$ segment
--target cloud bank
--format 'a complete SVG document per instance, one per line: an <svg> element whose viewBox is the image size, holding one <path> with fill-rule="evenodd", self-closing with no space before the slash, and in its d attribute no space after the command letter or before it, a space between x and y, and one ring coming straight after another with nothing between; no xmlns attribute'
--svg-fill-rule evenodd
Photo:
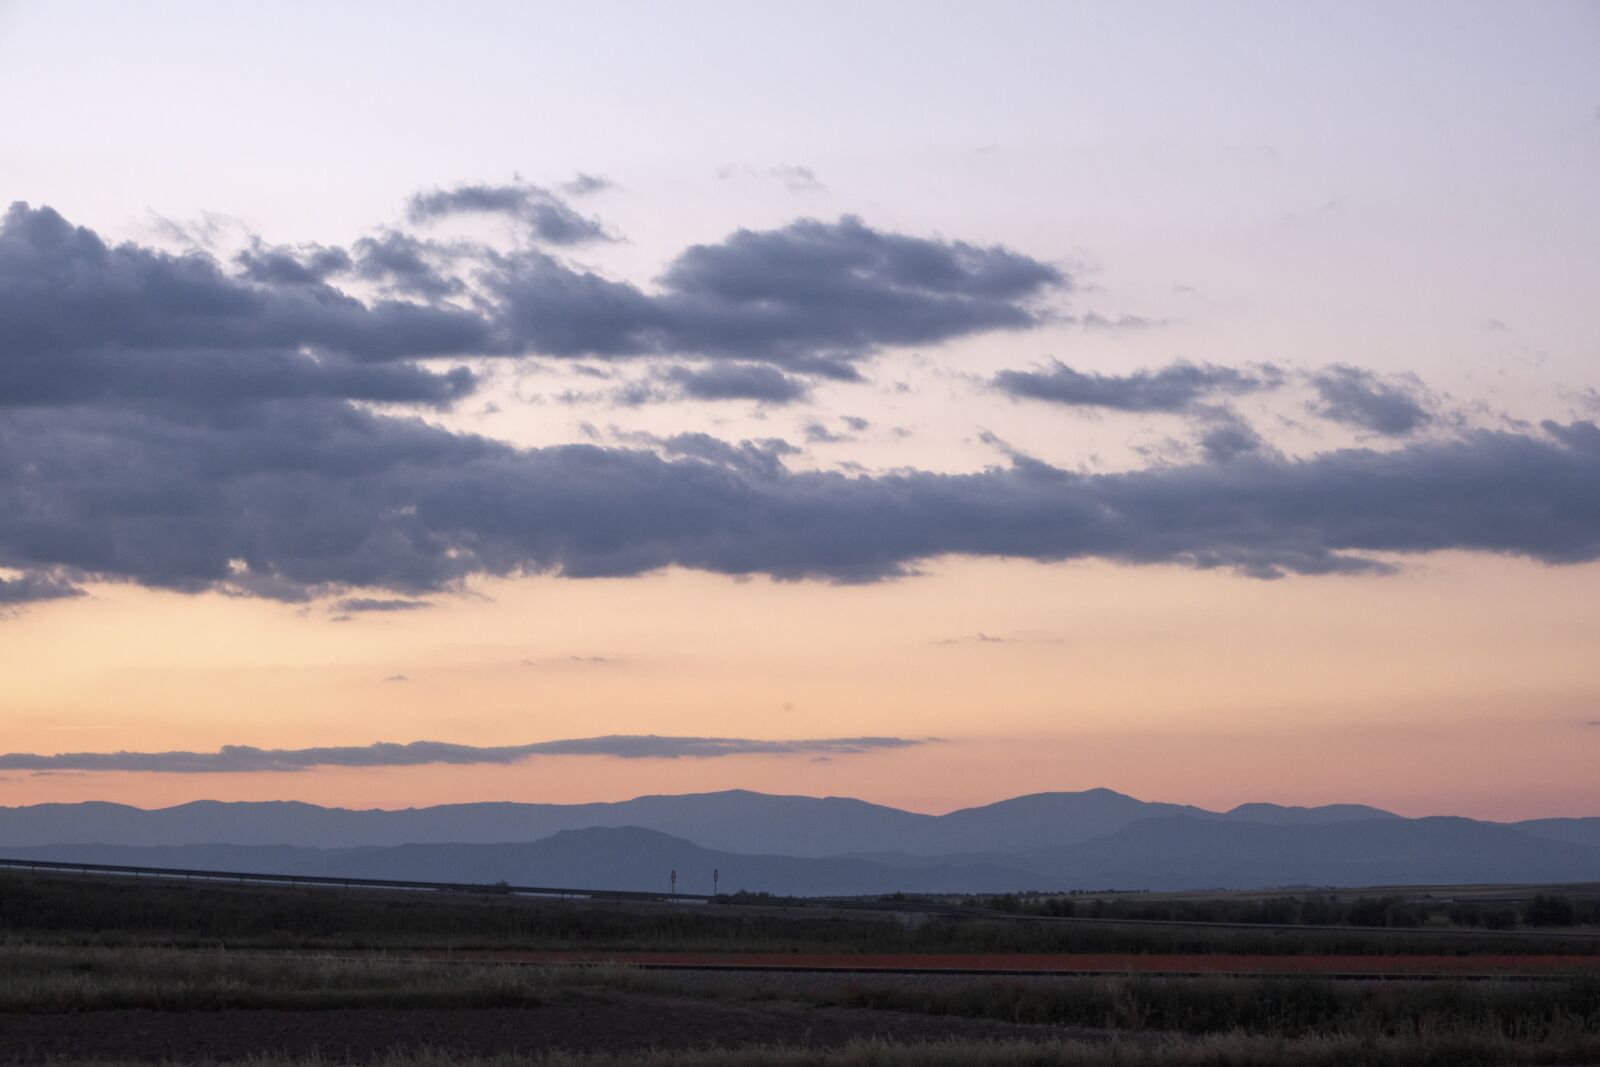
<svg viewBox="0 0 1600 1067"><path fill-rule="evenodd" d="M49 210L16 205L0 230L0 569L0 600L14 604L68 594L93 579L293 600L343 596L350 612L457 588L480 575L630 576L674 566L729 575L861 583L911 574L925 561L948 555L1053 561L1083 559L1233 570L1251 576L1384 572L1392 555L1466 549L1568 564L1600 558L1600 430L1590 421L1404 441L1385 451L1350 447L1292 460L1272 451L1215 397L1271 387L1275 372L1184 364L1121 376L1086 375L1060 364L999 379L999 387L1063 404L1188 413L1202 419L1201 461L1104 474L1080 473L1014 454L1007 464L967 473L790 471L781 439L732 445L703 434L527 449L438 427L361 401L443 406L476 387L470 370L434 371L423 359L465 352L505 355L524 350L625 355L687 350L728 361L662 373L655 383L701 397L734 396L780 404L804 386L796 375L854 374L852 360L881 347L1038 323L1031 301L1070 284L1055 268L1002 248L886 234L853 219L739 233L677 256L653 293L577 272L540 251L486 261L488 300L466 308L408 300L356 300L327 282L344 262L321 246L252 249L244 274L229 274L214 259L107 243ZM1416 421L1377 384L1336 367L1327 411L1395 437Z"/></svg>
<svg viewBox="0 0 1600 1067"><path fill-rule="evenodd" d="M668 356L742 364L743 370L684 383L685 391L775 390L776 379L754 380L749 364L774 364L799 373L849 380L858 376L852 362L887 347L940 342L987 331L1025 329L1046 321L1037 301L1071 285L1059 269L1008 249L887 233L849 216L832 223L803 220L773 231L740 230L719 243L690 246L668 263L652 291L577 269L538 247L507 254L472 245L448 247L396 230L360 240L353 248L254 246L238 257L236 274L205 253L174 255L130 243L111 245L49 208L12 204L0 229L0 392L6 403L52 403L157 392L165 381L207 400L226 395L327 395L352 399L447 403L473 388L465 370L446 377L399 362L446 356L631 358ZM411 214L423 220L468 210L521 212L538 199L531 186L469 186L418 195ZM364 302L333 285L343 274L384 285L391 297ZM472 280L470 302L444 303L466 289ZM725 384L742 373L744 386Z"/></svg>
<svg viewBox="0 0 1600 1067"><path fill-rule="evenodd" d="M38 754L30 753L0 754L0 770L45 772L218 773L292 772L324 767L394 767L439 764L463 765L512 764L536 757L599 756L627 759L710 759L742 755L849 755L919 746L932 740L889 737L861 737L788 740L642 735L612 735L505 746L473 746L431 741L290 749L264 749L252 746L228 745L214 752L177 751Z"/></svg>
<svg viewBox="0 0 1600 1067"><path fill-rule="evenodd" d="M514 348L553 356L620 357L683 355L772 363L799 372L841 379L857 377L851 362L886 347L936 343L986 331L1027 329L1046 320L1032 304L1050 293L1070 289L1070 279L1057 268L1004 248L913 237L875 230L854 216L831 223L805 219L772 231L739 230L721 243L691 246L667 265L654 292L573 269L541 252L501 258L481 279L502 309L502 323Z"/></svg>

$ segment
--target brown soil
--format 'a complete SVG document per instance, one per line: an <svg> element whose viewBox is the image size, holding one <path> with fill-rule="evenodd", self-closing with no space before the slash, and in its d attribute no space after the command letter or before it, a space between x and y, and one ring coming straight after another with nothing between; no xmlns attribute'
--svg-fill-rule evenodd
<svg viewBox="0 0 1600 1067"><path fill-rule="evenodd" d="M975 971L1051 973L1158 973L1260 975L1285 974L1409 975L1524 975L1600 972L1600 957L1560 955L1501 955L1288 956L1204 954L1182 955L1138 954L924 954L611 952L494 951L453 953L447 958L534 963L613 963L648 966L863 971Z"/></svg>
<svg viewBox="0 0 1600 1067"><path fill-rule="evenodd" d="M112 1011L66 1014L0 1015L0 1062L23 1063L69 1060L124 1060L158 1062L237 1059L252 1055L315 1056L334 1061L362 1061L405 1050L427 1049L465 1056L554 1050L624 1052L760 1044L832 1047L856 1038L881 1037L907 1042L956 1038L1048 1038L1105 1039L1105 1031L1027 1026L980 1020L769 1002L747 1004L639 994L570 992L528 1008L469 1010L332 1010L326 1011L230 1010L206 1012Z"/></svg>

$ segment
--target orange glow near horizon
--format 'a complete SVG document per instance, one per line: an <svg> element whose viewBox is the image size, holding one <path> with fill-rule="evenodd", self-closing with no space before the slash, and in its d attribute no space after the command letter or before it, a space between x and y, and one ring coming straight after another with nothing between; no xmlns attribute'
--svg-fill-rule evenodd
<svg viewBox="0 0 1600 1067"><path fill-rule="evenodd" d="M921 811L943 811L1029 792L1107 787L1148 799L1227 807L1246 801L1371 803L1410 815L1461 814L1492 818L1599 814L1597 696L1600 691L1600 566L1559 568L1454 554L1405 563L1401 575L1264 581L1174 569L942 560L916 579L854 587L745 581L681 572L624 580L519 579L485 584L480 597L439 598L436 608L334 621L329 609L98 586L92 599L36 606L24 626L0 621L0 750L13 752L214 750L225 743L287 748L425 739L484 746L619 733L801 739L872 734L944 740L910 749L830 758L745 756L698 760L544 757L504 766L438 766L220 775L0 772L0 805L102 798L149 807L197 799L297 799L340 806L399 807L493 799L568 802L732 788L851 796Z"/></svg>

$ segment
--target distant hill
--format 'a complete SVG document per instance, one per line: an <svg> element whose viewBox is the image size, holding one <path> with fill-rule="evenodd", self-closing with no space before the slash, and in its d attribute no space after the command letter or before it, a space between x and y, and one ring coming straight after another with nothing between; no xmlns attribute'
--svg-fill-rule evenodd
<svg viewBox="0 0 1600 1067"><path fill-rule="evenodd" d="M567 805L488 802L396 810L351 810L291 802L196 802L153 811L105 803L55 804L0 809L0 847L42 844L112 842L141 845L229 844L248 845L288 844L320 848L421 843L486 843L541 840L563 830L629 826L645 827L731 851L815 855L870 850L915 837L932 817L850 799L779 796L737 790L715 793L642 797L622 802Z"/></svg>
<svg viewBox="0 0 1600 1067"><path fill-rule="evenodd" d="M1591 817L1587 818L1553 818L1533 820L1510 824L1514 829L1537 837L1600 848L1600 818Z"/></svg>
<svg viewBox="0 0 1600 1067"><path fill-rule="evenodd" d="M144 846L85 844L6 848L11 857L242 871L486 883L498 881L554 887L665 890L670 870L678 870L680 892L709 892L712 869L721 870L720 888L803 895L1098 889L1264 888L1289 885L1348 886L1446 883L1600 881L1600 849L1537 838L1503 826L1453 818L1377 819L1330 823L1270 824L1176 814L1137 821L1100 839L1026 852L921 856L904 853L803 857L715 850L644 828L600 828L560 832L541 841L498 844L429 844L331 849L226 845Z"/></svg>
<svg viewBox="0 0 1600 1067"><path fill-rule="evenodd" d="M1398 820L1402 817L1372 806L1353 804L1337 804L1315 807L1287 806L1269 803L1246 803L1229 810L1220 817L1232 821L1280 824L1313 824L1378 819Z"/></svg>
<svg viewBox="0 0 1600 1067"><path fill-rule="evenodd" d="M708 889L711 869L723 871L722 888L823 895L908 891L996 891L1111 888L1148 889L1600 880L1600 819L1550 819L1507 825L1454 818L1407 819L1363 804L1299 808L1259 802L1220 813L1189 805L1148 802L1105 789L1027 795L933 817L848 798L777 796L739 790L580 805L481 803L398 810L347 810L293 802L231 803L204 801L151 811L101 802L0 808L0 854L181 867L449 881L506 881L576 887L661 889L668 871L678 868L684 891Z"/></svg>
<svg viewBox="0 0 1600 1067"><path fill-rule="evenodd" d="M929 856L1020 851L1065 845L1102 837L1147 817L1179 814L1273 822L1319 822L1355 816L1398 818L1376 809L1347 805L1313 809L1251 804L1224 814L1185 805L1146 802L1107 789L1034 794L932 817L853 799L770 795L741 790L672 796L647 796L616 803L578 804L471 803L389 811L328 808L296 802L196 802L153 811L106 803L54 804L0 809L0 848L32 845L107 842L137 845L231 844L244 845L284 844L325 848L422 843L483 843L541 840L563 830L629 826L651 829L717 850L816 857L852 853L892 852Z"/></svg>
<svg viewBox="0 0 1600 1067"><path fill-rule="evenodd" d="M8 857L230 871L480 883L506 882L550 887L666 891L672 870L679 871L679 892L710 894L713 870L720 871L719 889L724 892L767 891L789 895L846 895L909 892L998 892L1037 886L1041 876L1000 865L930 864L909 869L852 857L816 858L721 852L647 829L629 827L563 831L539 842L498 844L418 844L379 848L323 849L276 846L191 845L184 846L64 845L7 849Z"/></svg>
<svg viewBox="0 0 1600 1067"><path fill-rule="evenodd" d="M1600 849L1538 838L1504 826L1451 817L1412 819L1384 818L1340 822L1258 823L1179 816L1143 820L1105 838L1055 849L1018 854L1014 859L1064 885L1169 890L1197 888L1256 888L1291 885L1346 886L1583 881L1600 881Z"/></svg>

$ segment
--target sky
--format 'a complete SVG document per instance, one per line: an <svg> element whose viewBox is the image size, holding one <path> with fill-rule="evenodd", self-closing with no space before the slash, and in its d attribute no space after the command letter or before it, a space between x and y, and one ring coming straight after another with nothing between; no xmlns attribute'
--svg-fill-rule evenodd
<svg viewBox="0 0 1600 1067"><path fill-rule="evenodd" d="M155 807L204 797L394 807L477 800L584 801L729 788L862 798L935 813L1027 792L1111 787L1147 799L1205 804L1363 802L1411 815L1600 815L1600 181L1600 5L1593 3L254 4L0 3L0 805L102 799Z"/></svg>

